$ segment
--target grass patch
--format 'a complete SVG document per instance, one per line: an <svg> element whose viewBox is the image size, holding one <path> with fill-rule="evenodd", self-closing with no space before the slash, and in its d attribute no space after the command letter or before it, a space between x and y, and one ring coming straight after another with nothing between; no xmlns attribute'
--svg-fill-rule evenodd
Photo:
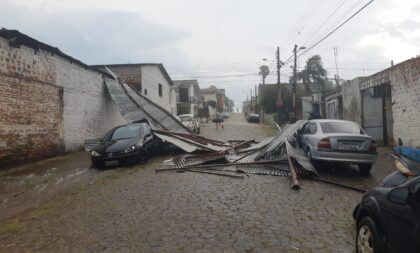
<svg viewBox="0 0 420 253"><path fill-rule="evenodd" d="M263 124L265 125L265 134L268 136L274 136L278 134L278 129L276 125L274 123L274 115L276 114L265 114L264 116L264 120Z"/></svg>
<svg viewBox="0 0 420 253"><path fill-rule="evenodd" d="M39 217L50 215L56 212L58 205L58 204L54 202L50 202L37 209L33 210L30 214L30 217L33 218L41 218Z"/></svg>
<svg viewBox="0 0 420 253"><path fill-rule="evenodd" d="M22 226L19 221L18 219L12 219L4 223L0 226L0 235L8 234L12 234L18 232L19 230Z"/></svg>

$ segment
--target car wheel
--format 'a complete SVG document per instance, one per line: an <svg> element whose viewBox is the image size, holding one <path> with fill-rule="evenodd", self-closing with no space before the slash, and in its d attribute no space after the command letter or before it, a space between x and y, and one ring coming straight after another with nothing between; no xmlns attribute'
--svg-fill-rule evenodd
<svg viewBox="0 0 420 253"><path fill-rule="evenodd" d="M372 164L358 164L359 170L361 175L369 175L372 168Z"/></svg>
<svg viewBox="0 0 420 253"><path fill-rule="evenodd" d="M381 247L381 239L378 233L378 231L374 222L371 217L364 217L358 224L357 228L356 243L356 253L382 253L383 251Z"/></svg>

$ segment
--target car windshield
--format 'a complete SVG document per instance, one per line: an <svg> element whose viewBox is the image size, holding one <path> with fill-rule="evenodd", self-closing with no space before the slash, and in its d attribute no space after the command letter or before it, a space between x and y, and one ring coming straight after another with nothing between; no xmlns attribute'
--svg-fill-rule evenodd
<svg viewBox="0 0 420 253"><path fill-rule="evenodd" d="M124 126L117 129L113 132L111 140L118 140L125 139L136 138L140 136L140 126L138 125L131 125L129 126Z"/></svg>
<svg viewBox="0 0 420 253"><path fill-rule="evenodd" d="M181 120L181 122L192 121L192 117L190 116L179 116L179 117Z"/></svg>
<svg viewBox="0 0 420 253"><path fill-rule="evenodd" d="M340 133L359 134L364 134L363 132L357 124L349 122L322 122L320 123L323 134L324 133Z"/></svg>

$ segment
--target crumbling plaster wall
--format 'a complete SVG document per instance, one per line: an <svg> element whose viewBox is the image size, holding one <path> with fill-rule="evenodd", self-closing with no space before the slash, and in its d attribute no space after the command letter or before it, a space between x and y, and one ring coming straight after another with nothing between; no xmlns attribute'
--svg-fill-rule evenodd
<svg viewBox="0 0 420 253"><path fill-rule="evenodd" d="M406 61L391 68L390 75L392 94L392 111L394 123L393 126L393 134L396 139L400 137L403 141L405 146L416 148L420 148L420 57L419 57Z"/></svg>
<svg viewBox="0 0 420 253"><path fill-rule="evenodd" d="M343 111L343 118L346 120L354 121L361 125L362 121L361 114L362 116L361 107L360 83L365 78L359 77L345 83L342 87L342 95L343 101L342 99Z"/></svg>
<svg viewBox="0 0 420 253"><path fill-rule="evenodd" d="M125 123L112 100L107 96L102 74L44 50L37 51L23 45L19 47L11 47L6 39L0 37L0 161L11 161L43 157L81 148L84 139L100 137L113 126Z"/></svg>

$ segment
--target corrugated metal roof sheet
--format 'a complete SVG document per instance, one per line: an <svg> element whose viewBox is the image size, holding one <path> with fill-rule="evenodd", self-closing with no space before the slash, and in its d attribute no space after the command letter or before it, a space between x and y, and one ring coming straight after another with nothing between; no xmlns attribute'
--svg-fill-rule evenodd
<svg viewBox="0 0 420 253"><path fill-rule="evenodd" d="M105 83L108 91L111 97L118 106L123 117L131 122L144 119L148 120L153 129L160 129L183 133L191 133L191 131L187 128L170 113L163 108L139 93L136 90L126 83L119 80L116 74L106 67L105 70L116 80L109 79L105 79Z"/></svg>

